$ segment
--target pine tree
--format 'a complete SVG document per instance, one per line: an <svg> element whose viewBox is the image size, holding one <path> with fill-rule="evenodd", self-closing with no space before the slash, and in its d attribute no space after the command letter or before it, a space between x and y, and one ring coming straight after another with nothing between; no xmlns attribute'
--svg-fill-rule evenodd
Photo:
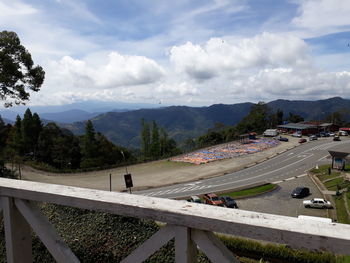
<svg viewBox="0 0 350 263"><path fill-rule="evenodd" d="M143 119L141 121L142 128L141 135L141 151L144 158L146 159L150 157L150 128L148 123Z"/></svg>
<svg viewBox="0 0 350 263"><path fill-rule="evenodd" d="M27 154L33 154L34 142L32 126L33 128L33 117L31 112L29 108L25 111L22 122L21 129L23 144L24 153Z"/></svg>
<svg viewBox="0 0 350 263"><path fill-rule="evenodd" d="M85 130L85 134L83 138L82 149L82 161L81 166L84 168L92 167L96 167L100 165L95 162L99 161L97 160L98 154L98 147L96 139L96 134L92 123L89 119L86 124Z"/></svg>
<svg viewBox="0 0 350 263"><path fill-rule="evenodd" d="M153 121L152 126L152 140L150 150L150 154L152 159L158 159L160 156L160 145L159 132L158 127L155 121Z"/></svg>

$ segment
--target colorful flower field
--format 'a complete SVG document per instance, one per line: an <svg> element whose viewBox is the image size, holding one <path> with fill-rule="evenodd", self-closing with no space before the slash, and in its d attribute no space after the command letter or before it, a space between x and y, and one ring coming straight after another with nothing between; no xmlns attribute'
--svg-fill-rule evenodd
<svg viewBox="0 0 350 263"><path fill-rule="evenodd" d="M235 157L254 153L259 152L278 145L280 143L278 140L263 138L254 140L250 140L250 142L246 144L242 144L239 142L234 142L216 146L205 149L200 150L186 154L176 157L170 159L171 161L192 163L193 164L202 164L218 160L231 158Z"/></svg>

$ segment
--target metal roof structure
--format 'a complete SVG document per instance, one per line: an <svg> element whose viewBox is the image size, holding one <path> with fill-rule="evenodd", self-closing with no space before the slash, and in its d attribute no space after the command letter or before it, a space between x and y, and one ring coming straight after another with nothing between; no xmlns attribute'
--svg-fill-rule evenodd
<svg viewBox="0 0 350 263"><path fill-rule="evenodd" d="M326 127L331 126L334 124L332 123L323 123L318 126L322 127Z"/></svg>
<svg viewBox="0 0 350 263"><path fill-rule="evenodd" d="M328 151L333 158L341 158L343 159L347 157L350 153L348 152L344 152L332 151Z"/></svg>
<svg viewBox="0 0 350 263"><path fill-rule="evenodd" d="M302 123L287 123L289 124L279 125L278 126L279 128L290 129L294 129L301 130L308 129L317 128L317 125L306 124Z"/></svg>

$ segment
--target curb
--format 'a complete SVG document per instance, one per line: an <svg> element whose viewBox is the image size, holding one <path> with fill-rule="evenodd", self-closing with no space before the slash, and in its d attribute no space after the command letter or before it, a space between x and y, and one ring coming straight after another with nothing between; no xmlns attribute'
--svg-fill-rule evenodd
<svg viewBox="0 0 350 263"><path fill-rule="evenodd" d="M333 204L335 203L333 197L330 195L325 195L323 191L328 189L321 189L326 187L324 187L324 186L318 178L314 175L308 172L308 175L309 177L313 182L321 193L324 199L331 199ZM338 222L337 218L336 207L334 204L332 211L334 213L331 213L330 209L327 209L327 213L328 217L332 219L332 221ZM329 198L326 197L330 196L329 197Z"/></svg>

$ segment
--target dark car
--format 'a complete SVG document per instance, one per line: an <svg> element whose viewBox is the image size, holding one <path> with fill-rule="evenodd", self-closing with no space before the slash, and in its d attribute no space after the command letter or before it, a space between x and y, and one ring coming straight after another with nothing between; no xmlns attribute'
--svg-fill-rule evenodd
<svg viewBox="0 0 350 263"><path fill-rule="evenodd" d="M310 191L309 188L305 187L298 187L296 188L292 191L291 196L294 198L300 198L305 197L309 195L310 195Z"/></svg>
<svg viewBox="0 0 350 263"><path fill-rule="evenodd" d="M303 143L307 142L307 140L303 138L299 140L299 143Z"/></svg>
<svg viewBox="0 0 350 263"><path fill-rule="evenodd" d="M334 136L333 141L341 141L340 137L338 136Z"/></svg>
<svg viewBox="0 0 350 263"><path fill-rule="evenodd" d="M238 206L235 200L228 196L221 196L220 198L222 202L223 202L226 207L233 208L238 208Z"/></svg>
<svg viewBox="0 0 350 263"><path fill-rule="evenodd" d="M288 141L290 140L288 138L284 137L279 137L279 141L289 142Z"/></svg>

